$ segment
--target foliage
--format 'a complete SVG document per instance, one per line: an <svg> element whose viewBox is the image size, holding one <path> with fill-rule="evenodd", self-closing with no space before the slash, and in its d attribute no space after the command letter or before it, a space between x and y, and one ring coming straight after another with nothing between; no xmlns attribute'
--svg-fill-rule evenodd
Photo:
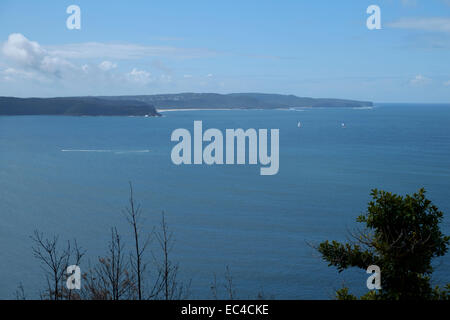
<svg viewBox="0 0 450 320"><path fill-rule="evenodd" d="M443 256L447 252L450 238L442 233L439 226L443 218L443 213L425 197L425 189L420 189L417 193L403 197L389 192L375 190L371 192L372 200L369 204L367 212L357 218L357 222L365 224L365 230L352 235L356 241L344 244L334 241L326 241L320 244L318 249L324 260L328 261L330 266L336 266L339 272L350 267L356 267L364 269L371 265L377 265L381 268L382 289L375 293L369 293L361 298L366 299L443 299L448 298L449 286L445 290L431 287L430 279L433 269L431 262L433 258ZM348 294L348 289L337 291L337 299L346 299L354 297Z"/></svg>

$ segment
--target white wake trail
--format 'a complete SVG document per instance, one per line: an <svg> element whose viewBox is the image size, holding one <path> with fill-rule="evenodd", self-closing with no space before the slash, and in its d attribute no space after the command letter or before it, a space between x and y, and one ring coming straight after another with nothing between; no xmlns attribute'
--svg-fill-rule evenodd
<svg viewBox="0 0 450 320"><path fill-rule="evenodd" d="M103 149L105 150L99 149L62 149L61 152L82 152L107 153L123 154L130 153L147 153L151 151L147 149L143 150L115 150Z"/></svg>

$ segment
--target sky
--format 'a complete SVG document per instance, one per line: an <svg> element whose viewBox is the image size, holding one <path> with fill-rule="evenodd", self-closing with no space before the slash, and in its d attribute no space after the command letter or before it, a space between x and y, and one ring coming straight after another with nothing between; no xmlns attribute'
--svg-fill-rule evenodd
<svg viewBox="0 0 450 320"><path fill-rule="evenodd" d="M230 0L152 1L54 0L27 1L19 0L0 0L0 96L35 97L105 95L124 95L193 92L254 92L292 94L306 97L357 99L378 102L450 102L450 0L317 0L313 1L293 0ZM378 5L381 13L381 29L368 30L366 22L370 15L366 11L369 5ZM81 11L81 29L67 29L66 22L70 15L66 11L70 5L78 5Z"/></svg>

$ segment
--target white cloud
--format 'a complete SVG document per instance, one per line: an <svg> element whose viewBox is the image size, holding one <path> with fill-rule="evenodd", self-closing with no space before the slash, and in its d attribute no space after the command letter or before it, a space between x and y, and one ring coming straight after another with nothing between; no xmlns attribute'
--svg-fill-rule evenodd
<svg viewBox="0 0 450 320"><path fill-rule="evenodd" d="M152 81L151 76L152 75L148 72L143 70L138 70L137 68L133 68L132 71L126 74L126 78L131 82L143 85L147 84Z"/></svg>
<svg viewBox="0 0 450 320"><path fill-rule="evenodd" d="M89 42L87 43L82 43L52 46L46 46L47 50L53 54L70 59L84 59L99 58L116 60L127 59L138 59L148 57L162 57L185 58L197 58L214 55L215 53L209 50L180 48L167 46L150 46L134 44L101 43L97 42Z"/></svg>
<svg viewBox="0 0 450 320"><path fill-rule="evenodd" d="M36 42L28 40L26 37L18 33L14 33L9 36L7 41L2 45L2 53L11 62L22 68L36 70L45 74L58 75L63 71L74 67L70 62L56 55L51 54Z"/></svg>
<svg viewBox="0 0 450 320"><path fill-rule="evenodd" d="M147 54L169 53L171 49L166 48L159 51L152 47L148 47L132 45L106 45L97 43L63 46L64 50L50 49L41 45L35 41L31 41L21 34L13 33L0 47L0 59L2 63L0 67L0 80L8 82L27 81L39 81L46 82L51 81L55 84L70 85L90 82L105 86L114 85L145 85L151 82L160 83L168 83L172 81L169 68L161 62L154 60L153 67L159 70L161 74L153 76L150 72L134 68L130 72L120 71L113 73L106 72L118 68L118 64L112 60L104 60L100 63L94 63L88 59L77 64L72 62L77 58L88 58L97 59L103 56L123 58L137 58ZM174 49L172 52L182 53ZM92 72L101 70L105 72Z"/></svg>
<svg viewBox="0 0 450 320"><path fill-rule="evenodd" d="M7 69L0 71L0 75L2 75L2 79L7 82L14 82L24 80L32 81L47 82L48 80L44 77L38 73L33 71L28 71L12 68L7 68Z"/></svg>
<svg viewBox="0 0 450 320"><path fill-rule="evenodd" d="M30 41L21 34L15 33L16 34L11 34L6 42L3 46L2 49L3 54L8 58L17 62L23 65L33 66L39 63L43 58L46 54L45 52L37 42Z"/></svg>
<svg viewBox="0 0 450 320"><path fill-rule="evenodd" d="M31 79L33 78L33 74L30 72L20 71L22 70L17 70L13 68L9 68L7 69L2 71L3 79L7 81L13 81L17 79L18 78L27 79Z"/></svg>
<svg viewBox="0 0 450 320"><path fill-rule="evenodd" d="M207 76L208 78L213 77L213 74L209 73L211 74L207 74Z"/></svg>
<svg viewBox="0 0 450 320"><path fill-rule="evenodd" d="M45 56L42 60L40 66L40 70L47 73L56 74L60 73L62 71L66 71L75 67L74 65L64 59L59 58L61 57L49 56Z"/></svg>
<svg viewBox="0 0 450 320"><path fill-rule="evenodd" d="M424 31L445 32L450 32L450 18L432 17L424 17L420 18L402 18L396 21L387 24L389 27L401 29L420 30Z"/></svg>
<svg viewBox="0 0 450 320"><path fill-rule="evenodd" d="M104 61L100 63L98 67L102 70L104 71L108 71L117 68L117 64L110 61Z"/></svg>
<svg viewBox="0 0 450 320"><path fill-rule="evenodd" d="M18 94L28 96L32 91L34 95L81 95L88 94L95 95L101 92L121 91L139 93L143 86L151 84L154 88L163 88L169 85L176 87L178 78L165 61L172 59L195 58L216 54L212 51L159 46L160 47L128 44L83 43L53 46L46 46L31 40L19 33L12 33L0 46L0 91L5 92L9 95ZM146 65L145 70L132 62L133 59L139 59L139 65ZM179 76L185 79L194 77L190 74ZM211 73L204 77L212 77Z"/></svg>
<svg viewBox="0 0 450 320"><path fill-rule="evenodd" d="M410 80L410 84L414 86L426 85L427 84L431 82L431 79L419 74L420 75L416 75L413 79Z"/></svg>

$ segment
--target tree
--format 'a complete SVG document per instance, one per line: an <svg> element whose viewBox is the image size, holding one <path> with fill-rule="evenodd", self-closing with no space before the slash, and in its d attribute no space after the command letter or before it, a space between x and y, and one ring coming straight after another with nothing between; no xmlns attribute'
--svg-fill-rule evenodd
<svg viewBox="0 0 450 320"><path fill-rule="evenodd" d="M84 299L97 300L110 300L135 299L135 282L128 270L128 264L125 259L123 251L123 245L121 237L116 228L112 228L111 233L111 239L108 246L108 256L98 258L98 264L86 274L84 276L85 283L82 294Z"/></svg>
<svg viewBox="0 0 450 320"><path fill-rule="evenodd" d="M79 265L84 253L78 246L78 245L75 239L73 248L68 240L66 247L60 249L59 242L59 237L55 236L52 238L45 238L43 234L35 229L34 234L31 238L33 240L34 244L32 248L34 257L40 261L46 275L47 285L47 290L41 293L41 298L45 299L56 300L66 299L71 300L72 298L72 290L67 289L65 286L65 281L68 276L66 272L70 260L74 257L75 261L74 265ZM23 286L19 289L23 296L24 296Z"/></svg>
<svg viewBox="0 0 450 320"><path fill-rule="evenodd" d="M178 280L179 265L172 262L169 255L173 248L174 242L173 235L169 228L165 218L165 214L163 211L160 226L160 230L156 234L156 238L160 246L162 253L162 261L160 264L155 258L156 264L157 262L160 278L160 289L157 293L161 293L163 300L179 300L187 298L189 294L190 282L186 285Z"/></svg>
<svg viewBox="0 0 450 320"><path fill-rule="evenodd" d="M141 208L139 204L135 204L133 193L133 188L131 182L129 184L130 188L130 192L129 205L126 209L125 215L128 222L133 230L134 250L134 254L131 254L131 267L136 277L138 300L142 300L143 296L143 273L146 271L147 265L143 260L145 251L151 240L150 234L143 241L140 236L141 230ZM150 298L153 294L153 289Z"/></svg>
<svg viewBox="0 0 450 320"><path fill-rule="evenodd" d="M418 193L404 197L391 193L374 189L371 193L372 200L369 204L367 212L357 218L357 222L365 224L365 228L352 235L355 241L343 244L335 241L321 243L317 249L321 253L324 260L328 261L330 266L336 266L339 272L350 267L357 267L366 270L369 265L377 265L381 268L382 289L376 292L370 292L361 298L368 299L441 299L449 296L448 289L431 288L430 279L433 269L431 262L433 258L445 255L448 249L450 238L441 232L439 226L443 218L443 213L425 197L425 189L420 189ZM348 293L348 289L344 288L337 293L338 298L345 299L355 298Z"/></svg>

